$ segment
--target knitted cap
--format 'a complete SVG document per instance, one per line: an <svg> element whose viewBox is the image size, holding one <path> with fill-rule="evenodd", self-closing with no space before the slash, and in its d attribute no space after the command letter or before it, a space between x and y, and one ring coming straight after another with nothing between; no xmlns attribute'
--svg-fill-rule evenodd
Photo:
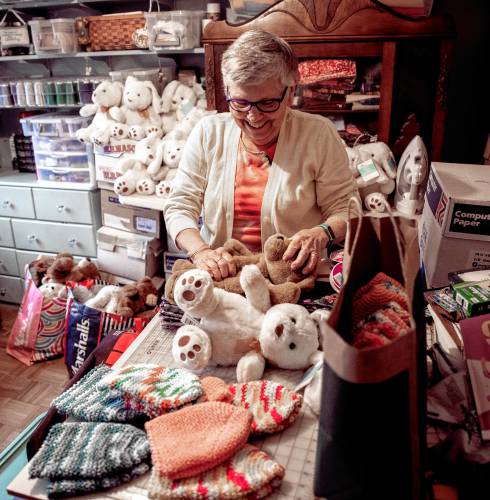
<svg viewBox="0 0 490 500"><path fill-rule="evenodd" d="M281 482L284 475L284 467L272 460L266 453L251 445L245 444L234 456L211 470L190 478L177 480L172 480L159 476L154 467L148 486L148 498L153 499L182 499L186 498L199 499L234 499L249 498L260 499L270 494Z"/></svg>
<svg viewBox="0 0 490 500"><path fill-rule="evenodd" d="M97 366L89 372L73 386L54 399L52 403L60 413L77 418L84 421L95 421L102 422L117 421L122 422L131 420L138 416L137 412L132 409L126 409L122 398L119 394L113 395L107 387L103 387L98 390L95 389L97 383L106 375L112 372L110 368L103 364Z"/></svg>
<svg viewBox="0 0 490 500"><path fill-rule="evenodd" d="M120 395L124 400L126 408L131 408L139 413L143 413L153 418L197 399L202 395L202 388L198 377L185 369L175 368L167 368L155 365L135 364L117 370L113 370L97 384L98 390L109 387L114 395Z"/></svg>
<svg viewBox="0 0 490 500"><path fill-rule="evenodd" d="M403 310L409 311L408 298L406 291L399 282L382 272L380 272L372 279L355 293L352 300L353 306L352 310L353 316L353 320L352 324L354 325L376 311L382 306L392 301L398 303Z"/></svg>
<svg viewBox="0 0 490 500"><path fill-rule="evenodd" d="M233 405L242 407L252 412L253 418L251 429L252 433L272 433L277 432L291 425L295 420L302 405L302 396L295 392L277 383L267 380L262 380L239 384L231 384L229 387L233 397L232 402Z"/></svg>
<svg viewBox="0 0 490 500"><path fill-rule="evenodd" d="M30 478L59 479L90 479L101 478L126 472L149 458L150 452L149 444L145 432L128 424L81 422L55 424L50 430L41 447L29 463L29 474Z"/></svg>
<svg viewBox="0 0 490 500"><path fill-rule="evenodd" d="M218 401L229 402L232 398L231 394L229 390L228 384L221 379L217 377L208 376L201 379L201 383L203 391L203 395L201 397L197 402L214 401Z"/></svg>
<svg viewBox="0 0 490 500"><path fill-rule="evenodd" d="M249 436L252 417L249 411L221 402L205 402L200 404L186 407L178 411L163 415L146 423L145 426L150 444L153 465L160 475L175 479L190 477L211 469L233 455L237 449L244 445Z"/></svg>

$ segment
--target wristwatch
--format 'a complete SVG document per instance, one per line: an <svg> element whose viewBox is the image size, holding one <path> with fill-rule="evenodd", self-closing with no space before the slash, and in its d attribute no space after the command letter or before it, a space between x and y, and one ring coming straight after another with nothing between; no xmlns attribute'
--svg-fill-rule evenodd
<svg viewBox="0 0 490 500"><path fill-rule="evenodd" d="M327 248L334 242L335 238L335 234L333 230L329 224L325 223L322 223L317 225L317 227L321 227L324 231L328 237L328 241L326 246Z"/></svg>

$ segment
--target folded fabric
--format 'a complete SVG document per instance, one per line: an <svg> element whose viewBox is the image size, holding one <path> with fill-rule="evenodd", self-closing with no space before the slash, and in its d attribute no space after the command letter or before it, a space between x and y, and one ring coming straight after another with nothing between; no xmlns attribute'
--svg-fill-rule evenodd
<svg viewBox="0 0 490 500"><path fill-rule="evenodd" d="M217 377L208 376L202 378L201 382L203 393L201 397L197 402L214 401L218 401L229 402L232 397L229 389L228 384L221 379Z"/></svg>
<svg viewBox="0 0 490 500"><path fill-rule="evenodd" d="M189 406L174 412L163 415L147 422L145 426L150 444L153 465L159 475L175 479L190 477L209 470L232 456L241 447L245 444L249 436L252 417L250 411L222 402L205 402L200 404Z"/></svg>
<svg viewBox="0 0 490 500"><path fill-rule="evenodd" d="M199 398L202 394L202 388L199 378L187 370L178 368L168 368L156 365L136 364L116 370L111 370L97 385L98 390L110 389L113 395L120 395L123 399L126 408L132 409L139 413L143 413L153 418L166 412L180 407Z"/></svg>
<svg viewBox="0 0 490 500"><path fill-rule="evenodd" d="M128 424L84 422L72 422L68 423L55 424L50 430L41 447L29 463L29 477L52 480L49 490L51 496L65 496L114 486L146 471L147 467L141 465L149 460L150 456L149 442L144 431Z"/></svg>
<svg viewBox="0 0 490 500"><path fill-rule="evenodd" d="M292 424L295 420L302 405L302 396L295 392L277 383L267 380L260 380L246 383L236 384L231 384L229 387L233 398L231 402L234 406L242 407L250 411L253 416L251 427L251 432L255 434L266 433L273 433L282 430Z"/></svg>
<svg viewBox="0 0 490 500"><path fill-rule="evenodd" d="M160 476L154 467L152 471L148 487L148 498L153 499L231 499L252 498L257 499L264 498L280 485L285 472L284 467L276 462L264 452L249 444L245 444L234 456L211 470L187 479L173 480Z"/></svg>
<svg viewBox="0 0 490 500"><path fill-rule="evenodd" d="M125 408L123 399L119 394L113 395L106 386L96 390L96 384L112 370L107 366L102 364L97 366L89 372L73 386L54 399L52 403L60 413L77 418L84 421L109 422L123 422L131 420L137 417L138 413L134 410Z"/></svg>

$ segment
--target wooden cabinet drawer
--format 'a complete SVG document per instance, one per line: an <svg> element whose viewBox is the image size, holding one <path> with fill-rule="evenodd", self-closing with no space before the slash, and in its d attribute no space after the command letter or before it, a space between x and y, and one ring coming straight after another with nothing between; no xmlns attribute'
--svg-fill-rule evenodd
<svg viewBox="0 0 490 500"><path fill-rule="evenodd" d="M10 276L0 275L0 301L10 302L15 303L20 303L22 299L23 295L23 280L18 277L14 277Z"/></svg>
<svg viewBox="0 0 490 500"><path fill-rule="evenodd" d="M31 188L25 187L0 186L0 216L28 218L32 219L35 218L35 214Z"/></svg>
<svg viewBox="0 0 490 500"><path fill-rule="evenodd" d="M0 274L3 274L15 276L19 276L19 271L15 249L9 248L4 248L0 247Z"/></svg>
<svg viewBox="0 0 490 500"><path fill-rule="evenodd" d="M47 189L33 188L33 196L36 215L38 220L45 220L61 222L99 225L100 215L100 197L99 192L66 190L58 189Z"/></svg>
<svg viewBox="0 0 490 500"><path fill-rule="evenodd" d="M39 221L31 221L19 219L12 219L12 225L16 248L41 252L67 252L84 256L94 256L96 253L96 232L93 226Z"/></svg>
<svg viewBox="0 0 490 500"><path fill-rule="evenodd" d="M0 246L7 247L15 247L14 242L11 221L9 218L4 218L0 217Z"/></svg>

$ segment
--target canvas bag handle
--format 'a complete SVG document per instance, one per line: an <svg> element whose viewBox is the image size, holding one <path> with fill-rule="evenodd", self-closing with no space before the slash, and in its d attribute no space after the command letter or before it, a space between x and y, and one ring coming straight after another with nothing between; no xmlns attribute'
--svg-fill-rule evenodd
<svg viewBox="0 0 490 500"><path fill-rule="evenodd" d="M6 19L9 13L12 13L21 23L21 24L25 26L27 24L26 23L23 19L18 11L14 9L7 9L3 17L0 22L0 26L2 26Z"/></svg>

